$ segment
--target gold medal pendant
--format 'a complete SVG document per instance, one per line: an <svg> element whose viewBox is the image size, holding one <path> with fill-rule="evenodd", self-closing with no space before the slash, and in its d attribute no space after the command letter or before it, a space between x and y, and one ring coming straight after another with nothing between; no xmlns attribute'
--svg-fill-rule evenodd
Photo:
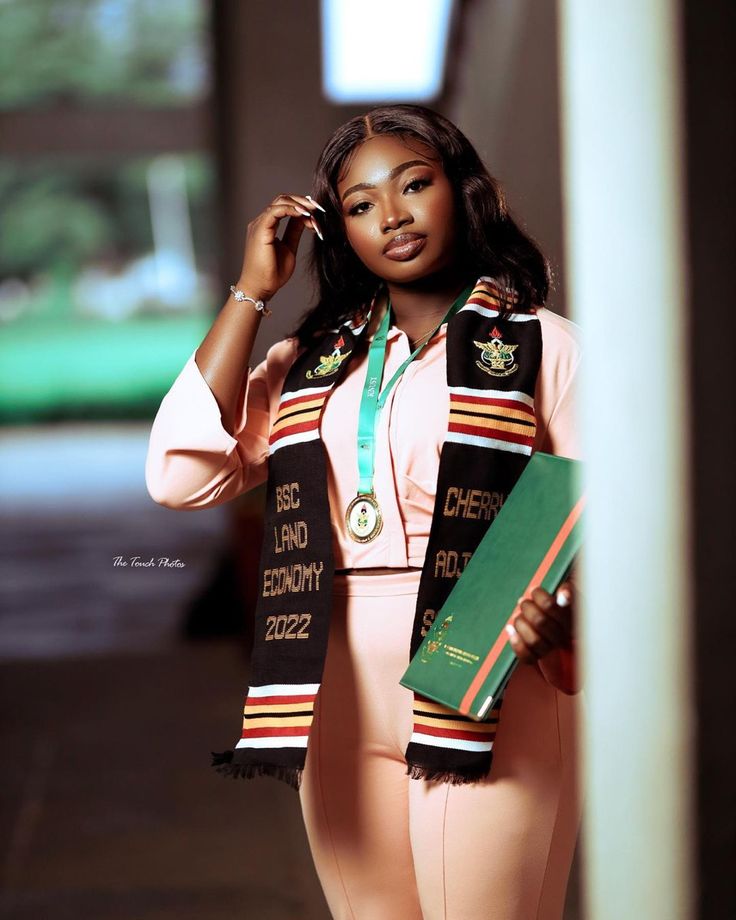
<svg viewBox="0 0 736 920"><path fill-rule="evenodd" d="M353 540L360 543L367 543L376 538L382 529L382 515L378 503L372 494L359 494L351 501L346 510L345 520L348 533Z"/></svg>

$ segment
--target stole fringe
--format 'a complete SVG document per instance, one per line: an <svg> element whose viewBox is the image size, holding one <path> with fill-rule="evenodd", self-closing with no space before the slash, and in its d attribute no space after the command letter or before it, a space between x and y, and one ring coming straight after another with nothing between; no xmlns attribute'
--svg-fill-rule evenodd
<svg viewBox="0 0 736 920"><path fill-rule="evenodd" d="M271 764L242 764L233 762L234 750L230 750L219 753L212 752L212 765L217 772L226 777L250 779L260 775L266 775L285 782L296 791L300 789L303 769Z"/></svg>
<svg viewBox="0 0 736 920"><path fill-rule="evenodd" d="M486 778L489 772L488 768L483 768L462 774L451 771L439 770L414 764L408 764L406 774L412 779L431 781L436 781L442 783L449 783L453 785L458 785L474 783L482 780Z"/></svg>
<svg viewBox="0 0 736 920"><path fill-rule="evenodd" d="M242 764L233 762L234 750L219 752L212 752L212 766L217 772L226 777L251 779L257 776L266 775L285 782L297 792L300 787L303 773L302 769L271 764ZM414 764L407 764L406 774L412 779L460 785L474 783L485 779L489 772L488 768L482 768L462 774L453 771L439 770Z"/></svg>

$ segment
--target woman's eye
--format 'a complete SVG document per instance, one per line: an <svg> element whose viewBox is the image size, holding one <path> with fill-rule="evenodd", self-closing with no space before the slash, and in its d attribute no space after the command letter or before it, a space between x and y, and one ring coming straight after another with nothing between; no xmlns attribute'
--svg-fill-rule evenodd
<svg viewBox="0 0 736 920"><path fill-rule="evenodd" d="M418 178L408 183L404 188L404 192L411 191L415 192L430 184L430 179ZM354 216L366 213L366 210L371 206L369 202L362 201L349 208L348 213L349 216Z"/></svg>
<svg viewBox="0 0 736 920"><path fill-rule="evenodd" d="M414 192L418 192L420 188L424 188L425 185L429 185L429 179L412 179L410 183L406 187L403 191L407 192L410 190Z"/></svg>

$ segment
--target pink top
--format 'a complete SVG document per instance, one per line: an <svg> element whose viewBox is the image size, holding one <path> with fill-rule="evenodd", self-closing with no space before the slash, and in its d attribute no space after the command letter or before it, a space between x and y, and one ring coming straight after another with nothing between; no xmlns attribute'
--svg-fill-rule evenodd
<svg viewBox="0 0 736 920"><path fill-rule="evenodd" d="M423 566L429 534L441 451L449 417L449 395L446 383L445 350L447 324L443 324L420 358L411 363L393 388L378 421L375 457L374 490L384 516L384 527L371 543L358 544L347 536L344 521L345 508L357 492L358 474L356 441L360 399L366 373L367 353L356 356L326 402L320 428L328 459L328 487L336 568ZM296 338L286 338L271 346L264 361L247 371L239 398L236 429L232 437L222 426L219 405L197 366L193 352L160 405L151 430L145 473L148 492L157 503L176 510L193 510L218 505L264 482L267 477L269 431L277 413L280 392L286 373L301 349ZM535 395L537 426L534 449L575 459L580 459L574 403L574 382L581 355L577 325L545 308L538 309L544 350ZM407 335L395 326L389 330L383 383L411 352Z"/></svg>

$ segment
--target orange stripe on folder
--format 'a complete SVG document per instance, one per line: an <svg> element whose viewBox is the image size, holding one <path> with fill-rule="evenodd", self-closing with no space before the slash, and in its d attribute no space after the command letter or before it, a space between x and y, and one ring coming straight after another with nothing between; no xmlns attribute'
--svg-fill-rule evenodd
<svg viewBox="0 0 736 920"><path fill-rule="evenodd" d="M549 571L556 558L580 517L587 497L583 494L568 515L522 595L524 598L529 591L540 583ZM502 630L474 677L460 703L459 710L462 714L468 715L472 704L486 678L496 662L501 651L507 642L507 633ZM517 608L515 608L508 622L513 623L513 615Z"/></svg>

